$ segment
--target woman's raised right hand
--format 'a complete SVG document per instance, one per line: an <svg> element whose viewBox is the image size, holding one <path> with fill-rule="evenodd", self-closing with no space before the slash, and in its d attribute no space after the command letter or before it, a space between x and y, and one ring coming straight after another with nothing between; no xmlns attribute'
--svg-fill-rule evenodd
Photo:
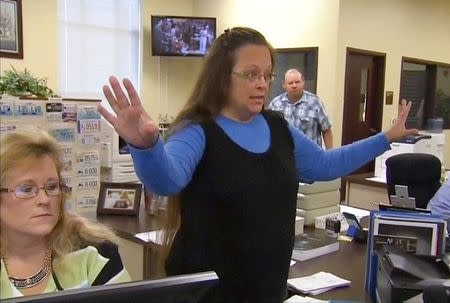
<svg viewBox="0 0 450 303"><path fill-rule="evenodd" d="M117 78L112 75L109 79L109 85L103 86L103 92L115 114L108 112L103 106L99 105L98 109L105 119L109 121L114 127L118 134L128 143L138 148L144 149L152 147L158 141L159 131L158 124L153 121L143 108L139 96L130 80L124 78L123 84L127 92L127 96L123 91Z"/></svg>

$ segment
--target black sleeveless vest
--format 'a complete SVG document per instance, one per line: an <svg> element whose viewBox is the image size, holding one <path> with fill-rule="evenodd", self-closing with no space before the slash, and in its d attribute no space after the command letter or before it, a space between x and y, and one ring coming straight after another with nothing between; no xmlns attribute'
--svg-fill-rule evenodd
<svg viewBox="0 0 450 303"><path fill-rule="evenodd" d="M286 295L286 285L293 246L298 183L295 165L293 141L286 122L279 114L267 111L262 114L269 125L271 137L270 147L266 152L258 154L247 151L236 143L214 122L202 125L206 140L205 151L190 183L181 193L181 226L175 237L174 242L166 263L166 270L169 275L183 274L214 270L220 278L220 285L214 302L282 302Z"/></svg>

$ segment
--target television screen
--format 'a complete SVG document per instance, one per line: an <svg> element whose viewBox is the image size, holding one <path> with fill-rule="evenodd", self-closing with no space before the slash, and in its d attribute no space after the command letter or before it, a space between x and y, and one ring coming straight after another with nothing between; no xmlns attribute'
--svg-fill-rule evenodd
<svg viewBox="0 0 450 303"><path fill-rule="evenodd" d="M191 17L169 16L152 16L151 20L152 38L152 56L205 56L216 37L216 18Z"/></svg>

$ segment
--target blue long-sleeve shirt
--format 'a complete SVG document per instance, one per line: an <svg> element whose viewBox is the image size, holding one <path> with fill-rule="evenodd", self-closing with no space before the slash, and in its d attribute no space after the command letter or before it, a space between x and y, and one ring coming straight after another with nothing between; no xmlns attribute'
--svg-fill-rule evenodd
<svg viewBox="0 0 450 303"><path fill-rule="evenodd" d="M179 192L189 184L197 166L202 158L206 144L204 131L199 124L191 124L171 136L165 144L160 140L151 148L141 150L130 146L136 172L143 184L153 192L162 195L171 195ZM297 175L299 180L307 182L332 180L350 173L370 161L390 148L389 143L385 135L381 133L374 136L343 147L325 151L294 127L288 126L293 139ZM249 122L238 122L219 114L215 121L234 142L241 147L253 153L264 153L270 146L270 128L263 116L259 113Z"/></svg>
<svg viewBox="0 0 450 303"><path fill-rule="evenodd" d="M427 208L431 209L432 214L434 214L442 217L447 220L450 220L450 179L448 179L446 183L444 183L438 191L430 201ZM449 231L450 231L450 226L447 226Z"/></svg>

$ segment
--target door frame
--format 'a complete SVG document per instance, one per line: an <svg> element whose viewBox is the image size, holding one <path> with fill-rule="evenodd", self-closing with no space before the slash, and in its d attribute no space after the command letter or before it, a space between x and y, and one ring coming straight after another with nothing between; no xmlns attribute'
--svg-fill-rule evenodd
<svg viewBox="0 0 450 303"><path fill-rule="evenodd" d="M314 66L315 82L314 90L317 94L318 73L319 57L319 47L296 47L292 48L274 48L274 52L275 54L280 53L294 53L299 52L306 53L310 53L315 57L316 65ZM300 72L304 73L304 70Z"/></svg>
<svg viewBox="0 0 450 303"><path fill-rule="evenodd" d="M425 95L426 101L424 105L424 114L423 116L425 124L425 119L433 116L436 106L436 92L437 70L438 67L450 68L450 64L441 62L434 61L402 56L401 61L400 84L399 94L399 98L398 102L400 102L400 96L402 96L403 69L404 63L408 63L421 64L426 66L426 91ZM448 129L449 125L444 125L444 129ZM421 129L422 128L426 125L421 125Z"/></svg>
<svg viewBox="0 0 450 303"><path fill-rule="evenodd" d="M380 80L379 86L375 94L377 99L381 101L374 103L378 105L376 109L375 108L377 120L376 121L380 128L378 131L381 131L383 114L384 100L385 79L386 61L386 53L362 49L347 47L346 50L346 63L344 79L343 121L342 127L342 131L341 144L343 145L346 140L347 132L348 131L345 126L345 122L348 115L349 108L346 105L346 101L349 93L347 87L347 75L349 71L349 63L351 55L366 55L375 57L378 60L382 60L382 64L379 65L380 69L381 70L377 70L377 74L381 77Z"/></svg>

